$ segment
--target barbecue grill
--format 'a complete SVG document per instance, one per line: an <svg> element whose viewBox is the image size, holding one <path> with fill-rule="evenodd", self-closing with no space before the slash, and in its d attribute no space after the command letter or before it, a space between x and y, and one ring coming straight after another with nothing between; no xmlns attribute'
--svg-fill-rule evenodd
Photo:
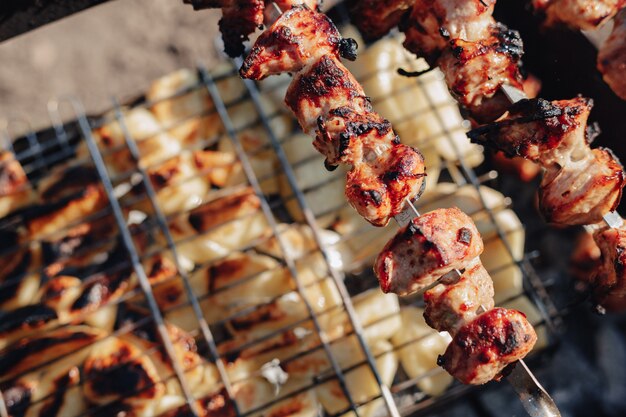
<svg viewBox="0 0 626 417"><path fill-rule="evenodd" d="M438 368L413 377L399 369L392 384L385 384L375 362L388 352L375 353L369 345L364 329L377 323L361 323L353 303L354 296L378 285L369 268L373 257L386 239L375 240L385 233L367 226L354 228L340 235L340 239L331 245L324 239L323 230L329 227L328 216L348 206L345 201L329 202L327 207L311 206L310 193L335 181L342 181L339 173L327 173L304 187L296 171L308 160L292 161L285 150L298 131L278 132L273 121L280 115L289 117L282 107L270 113L264 103L280 93L286 85L284 80L258 84L238 77L239 62L229 62L227 66L214 70L201 66L197 68L198 82L158 101L165 101L199 91L207 91L214 107L192 117L216 115L223 127L222 134L230 141L245 175L245 181L260 200L262 213L271 233L261 239L275 238L282 253L278 260L294 278L297 292L306 307L306 316L250 342L252 346L308 323L319 338L320 344L312 349L327 353L331 367L308 384L286 393L277 382L277 395L251 409L242 409L239 404L226 365L233 352L221 349L219 345L229 337L223 327L206 321L201 304L204 294L197 294L190 281L191 272L177 256L181 242L177 241L168 226L173 215L164 213L157 201L157 192L149 176L150 168L137 163L132 171L120 176L111 173L105 162L111 153L102 150L93 134L94 130L114 120L121 126L124 137L124 147L136 162L142 158L137 144L146 138L133 137L125 119L129 111L140 108L149 109L156 104L141 98L124 104L113 98L110 110L102 115L88 116L79 99L70 96L48 101L48 109L52 124L50 128L17 136L11 130L28 121L8 120L1 132L6 147L15 154L32 184L37 184L59 165L78 160L77 147L86 145L90 157L79 163L95 167L108 202L105 208L90 218L112 216L118 235L108 240L120 239L125 253L117 265L106 264L109 269L131 267L138 280L138 285L112 303L120 306L137 297L149 311L136 322L117 327L113 335L118 336L151 323L156 324L162 348L174 370L171 379L179 385L190 414L194 414L194 397L184 369L174 354L175 343L165 326L166 311L159 306L144 261L156 252L170 253L189 301L185 307L190 307L195 326L191 332L203 357L216 365L226 400L232 403L235 416L248 416L268 409L284 400L316 388L329 381L337 380L348 405L333 415L342 415L349 411L359 416L362 407L375 401L381 403L378 413L393 415L426 415L456 399L469 398L476 388L453 383L442 395L430 396L417 388L416 382L444 372ZM498 213L514 203L507 199L504 206L492 206L485 195L485 185L498 185L498 175L484 165L477 167L469 161L479 149L461 149L455 136L466 131L468 127L461 121L452 127L445 119L447 106L455 105L450 96L444 103L429 94L428 84L442 82L435 72L415 78L414 82L425 94L427 107L402 116L408 120L425 113L440 126L439 132L421 142L421 146L437 141L447 141L455 158L439 158L435 165L440 172L438 182L447 184L448 193L453 196L461 190L473 190L480 204L474 215L481 215L495 232L492 238L502 240L510 259L498 268L516 267L523 276L523 291L498 302L505 306L523 299L529 299L541 318L533 325L544 332L547 344L529 359L538 364L558 339L562 326L562 317L567 311L556 307L543 275L554 277L554 266L541 265L537 271L534 260L540 256L532 239L527 239L527 252L521 257L515 254L509 243L510 235L516 230L505 230L497 220ZM298 260L292 256L281 223L304 223L312 232L314 249L305 256L321 255L326 273L340 295L341 303L327 311L318 311L310 304L305 293L307 284L299 277ZM354 354L364 359L345 368L333 352L333 345L338 342L329 338L320 322L321 317L343 311L349 319L351 330L340 338L355 337L359 351ZM146 199L150 208L148 221L141 224L152 235L161 235L160 247L146 254L136 243L137 227L129 217L131 201L123 198L129 184L142 186L145 193L136 199ZM377 394L362 400L355 400L346 375L363 367L371 374L377 385ZM271 173L256 171L252 160L262 152L275 153L277 170ZM251 126L263 130L268 141L254 148L242 142L240 133ZM240 126L233 122L233 113L240 103L249 103L254 111L253 123ZM523 221L531 225L529 233L532 237L546 230L533 212L524 211L519 214ZM270 178L280 178L289 191L277 194L264 191L262 184ZM353 257L337 265L334 252L340 244L352 248L366 247L352 252ZM273 381L280 376L279 363L269 361L266 378ZM241 92L237 97L224 97L224 85L240 84ZM359 78L362 83L384 72L396 72L393 66ZM445 204L447 195L423 199L425 204ZM218 137L206 137L200 147L208 148L217 146ZM21 219L9 216L0 222L0 227L9 228ZM188 121L182 119L162 128L165 132ZM511 192L517 192L506 179L499 183ZM420 305L420 300L402 300L401 305ZM0 395L0 416L8 414ZM4 289L16 281L14 277L0 285ZM515 197L523 199L529 194L522 191ZM391 98L406 92L392 91ZM414 65L407 55L406 67ZM88 283L90 278L87 273L81 280ZM99 405L84 414L94 414ZM264 303L251 307L252 311L262 307ZM423 337L407 342L408 347ZM406 346L394 346L394 352ZM380 245L368 244L372 239ZM297 354L303 357L312 351ZM95 247L106 242L94 242Z"/></svg>

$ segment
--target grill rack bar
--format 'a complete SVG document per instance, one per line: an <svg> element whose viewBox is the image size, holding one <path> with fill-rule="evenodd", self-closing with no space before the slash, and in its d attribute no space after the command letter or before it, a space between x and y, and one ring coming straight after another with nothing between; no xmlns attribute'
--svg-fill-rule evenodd
<svg viewBox="0 0 626 417"><path fill-rule="evenodd" d="M83 106L78 100L72 97L67 97L77 117L79 125L93 161L106 193L125 247L131 259L133 269L139 281L142 290L156 324L162 342L181 388L184 396L194 415L198 415L193 397L185 379L183 370L175 355L173 343L166 329L163 317L153 293L145 271L141 263L130 232L125 222L123 212L114 194L113 187L106 166L91 132L91 128L86 118Z"/></svg>
<svg viewBox="0 0 626 417"><path fill-rule="evenodd" d="M136 169L140 172L144 186L152 207L155 211L159 228L165 236L167 242L167 246L173 255L174 261L178 274L182 279L188 299L189 299L204 339L207 344L227 393L232 402L233 407L237 416L241 415L239 408L234 400L234 395L223 364L219 359L215 339L203 314L197 298L193 291L187 274L184 268L181 267L180 261L175 244L165 217L156 200L156 193L145 169L138 164ZM118 100L113 98L113 103L115 111L115 117L122 129L126 144L137 162L140 158L139 149L130 134L125 122ZM196 405L193 401L193 397L186 395L188 403L194 415L197 414Z"/></svg>
<svg viewBox="0 0 626 417"><path fill-rule="evenodd" d="M328 271L333 279L342 299L343 304L353 329L357 336L358 342L367 359L369 367L383 396L386 408L392 417L400 417L399 413L388 387L384 384L378 371L372 354L365 340L363 328L356 318L356 313L345 285L330 262L328 251L322 243L319 228L312 211L306 202L304 195L298 186L294 172L276 136L270 126L260 101L260 94L253 81L245 79L243 81L260 116L264 127L268 134L274 150L278 157L280 164L305 218L306 222L311 229L318 248L322 254ZM354 412L359 415L350 396L347 396ZM235 62L237 67L241 66L242 61L238 58Z"/></svg>
<svg viewBox="0 0 626 417"><path fill-rule="evenodd" d="M229 136L233 142L237 154L248 179L258 197L260 198L262 210L275 236L277 232L277 225L272 212L262 192L254 171L240 142L231 121L226 108L222 100L211 76L202 66L199 70L200 78L204 83L217 109L223 124ZM359 417L358 411L354 405L351 394L347 386L346 380L336 359L333 355L331 351L325 335L310 304L304 295L302 285L298 279L298 274L293 260L286 250L286 246L280 237L277 236L277 240L283 253L284 258L291 273L296 283L300 296L305 304L318 336L323 343L325 352L337 376L341 389L351 405L351 410Z"/></svg>

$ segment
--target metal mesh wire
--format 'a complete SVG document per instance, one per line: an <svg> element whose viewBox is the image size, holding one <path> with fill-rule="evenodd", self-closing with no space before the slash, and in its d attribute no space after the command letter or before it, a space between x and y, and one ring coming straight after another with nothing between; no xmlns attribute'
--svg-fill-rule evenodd
<svg viewBox="0 0 626 417"><path fill-rule="evenodd" d="M52 128L13 139L10 129L22 122L13 120L2 131L6 145L20 163L33 189L41 189L47 178L68 167L83 166L95 170L104 203L84 216L63 223L60 230L33 231L26 220L35 213L19 210L0 221L3 231L26 224L28 237L5 251L5 260L27 250L36 242L55 239L81 225L104 223L106 232L72 252L72 257L100 252L109 254L105 261L78 265L80 289L96 285L102 277L125 275L125 287L97 304L97 311L116 309L118 318L112 331L92 342L98 344L152 327L159 336L140 353L148 358L161 353L168 370L130 395L145 392L165 384L183 400L176 415L205 415L208 406L220 403L232 415L297 415L296 405L306 409L307 393L327 387L337 398L331 411L325 403L326 415L374 415L367 405L376 404L378 412L394 416L427 413L434 406L465 395L473 389L456 383L434 397L423 387L442 377L444 371L435 367L410 376L406 369L393 371L390 379L383 361L434 337L431 331L381 348L372 341L371 330L387 326L393 317L384 315L364 321L358 295L377 285L368 267L392 231L383 231L354 220L344 199L318 198L343 185L344 172L322 172L322 157L298 150L309 146L285 120L292 118L275 101L282 96L288 80L280 79L260 85L238 79L235 64L212 71L199 67L197 81L154 101L142 100L123 107L114 99L110 113L89 119L79 101L70 97L49 102ZM481 149L461 145L465 129L460 118L451 125L447 115L457 107L449 96L434 94L433 86L442 84L436 72L412 80L422 96L421 103L400 113L384 102L413 92L405 87L372 97L374 107L396 112L394 125L411 129L418 118L427 118L437 127L414 143L424 150L445 142L449 153L426 152L437 159L427 160L428 166L439 173L440 193L428 194L419 203L421 209L449 204L461 195L475 203L470 214L492 232L484 236L487 249L493 244L502 246L507 256L489 270L504 277L516 270L523 277L524 289L501 297L499 305L516 306L528 299L538 312L535 326L550 341L559 325L559 316L526 254L517 253L509 241L524 228L504 228L500 216L510 212L508 198L492 203L486 186L497 177L492 171L480 176L471 169ZM206 130L182 148L230 150L237 157L227 165L240 167L238 173L228 172L225 185L208 190L210 200L179 210L164 209L170 201L165 191L204 179L217 172L219 168L206 166L174 183L153 173L168 161L145 162L144 155L152 138L178 130ZM196 278L233 255L252 253L265 244L275 261L270 268L248 273L219 288L199 288ZM231 309L227 316L206 318L207 307L257 281L261 275L274 270L284 271L290 284L283 290L250 304ZM206 99L205 105L140 138L133 134L128 115L138 109L154 111L156 106L190 96ZM212 225L181 233L180 224L195 212L233 194L243 193L259 202L255 210L235 214L222 223L212 218L201 218ZM290 382L260 401L241 401L249 392L265 382L263 375L279 375L277 364L286 371L321 359L322 364L310 378ZM207 243L222 234L247 232L260 224L262 230L204 261L192 260L190 268L188 255ZM295 337L294 347L276 363L256 364L242 375L232 369L249 352L261 352ZM181 316L204 362L188 365L177 351L181 341L165 324ZM35 275L52 279L51 265L44 261L13 276L2 277L0 291L7 291ZM92 318L94 310L85 310L65 321L57 318L45 326L19 332L19 337L32 337L36 331L55 332ZM207 394L189 381L191 372L205 363L214 364L216 383ZM249 337L239 337L253 317L272 322L280 311L277 306L295 300L296 306L273 324ZM376 77L396 71L393 62L388 68L364 69L357 76L365 86ZM79 415L106 415L119 397L106 402L88 405ZM43 404L89 382L84 377L30 405ZM154 280L155 257L172 264L173 271L165 279ZM123 142L108 144L102 130L117 121ZM76 351L57 352L27 372L44 369L49 363L76 355ZM293 230L305 230L309 243L300 253L294 250ZM26 369L8 378L0 378L6 404L13 401L7 393L11 382L27 375ZM320 305L312 293L320 288L336 295L336 302ZM180 290L175 302L163 303L162 293L174 287ZM356 379L373 381L373 390L358 393ZM311 280L304 265L317 261L321 268ZM113 168L125 158L130 161L131 170ZM333 324L340 314L343 331L336 333ZM419 299L406 299L401 305L420 305ZM131 220L140 211L147 214L138 221ZM337 264L337 253L350 254ZM340 351L348 345L349 361ZM254 129L256 140L250 140L249 130ZM329 243L328 228L336 232ZM47 294L36 302L45 305ZM307 228L296 229L294 221ZM0 403L0 415L7 414ZM406 66L416 65L407 58Z"/></svg>

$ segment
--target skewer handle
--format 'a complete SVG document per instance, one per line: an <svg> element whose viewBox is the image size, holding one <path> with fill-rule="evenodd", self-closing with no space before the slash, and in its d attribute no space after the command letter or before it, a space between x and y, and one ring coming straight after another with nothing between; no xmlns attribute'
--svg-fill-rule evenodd
<svg viewBox="0 0 626 417"><path fill-rule="evenodd" d="M506 378L517 393L524 408L531 417L562 417L554 401L531 372L523 360L519 360L513 367L512 371Z"/></svg>

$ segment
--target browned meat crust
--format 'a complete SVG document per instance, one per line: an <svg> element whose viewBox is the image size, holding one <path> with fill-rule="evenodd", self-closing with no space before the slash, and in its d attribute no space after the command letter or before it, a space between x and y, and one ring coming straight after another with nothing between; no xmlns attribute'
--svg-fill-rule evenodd
<svg viewBox="0 0 626 417"><path fill-rule="evenodd" d="M309 9L303 6L295 6L284 14L258 37L250 53L245 59L240 71L241 77L259 80L271 75L287 72L296 72L315 62L324 55L338 57L341 48L345 43L334 25L327 16Z"/></svg>
<svg viewBox="0 0 626 417"><path fill-rule="evenodd" d="M510 102L499 93L501 85L508 85L523 90L522 79L519 69L519 61L523 54L523 43L518 32L510 30L505 26L500 24L496 24L491 27L491 32L489 36L478 41L472 42L459 39L454 39L449 42L450 48L446 49L438 61L439 66L444 73L448 85L451 92L461 105L466 108L478 123L495 120L506 112L510 106Z"/></svg>
<svg viewBox="0 0 626 417"><path fill-rule="evenodd" d="M363 35L365 40L372 41L380 38L385 35L393 28L399 25L403 18L413 6L416 0L350 0L348 3L351 13L352 22L356 25Z"/></svg>
<svg viewBox="0 0 626 417"><path fill-rule="evenodd" d="M494 379L499 379L504 368L510 364L526 356L536 343L537 335L523 313L517 311L500 308L496 308L481 315L471 322L460 328L443 355L439 357L438 363L458 380L466 384L483 384Z"/></svg>
<svg viewBox="0 0 626 417"><path fill-rule="evenodd" d="M601 254L601 264L594 278L594 284L596 288L596 293L601 296L609 294L616 296L622 297L626 296L626 230L622 228L620 229L608 229L594 233L594 239L600 250Z"/></svg>
<svg viewBox="0 0 626 417"><path fill-rule="evenodd" d="M626 8L624 8L615 17L613 30L610 36L599 50L597 63L599 71L603 74L604 80L619 97L626 100ZM626 0L624 4L626 7Z"/></svg>
<svg viewBox="0 0 626 417"><path fill-rule="evenodd" d="M541 205L542 211L547 220L554 223L573 225L599 223L605 214L615 209L621 197L621 192L626 183L622 165L612 153L605 149L591 150L589 146L587 120L593 104L591 100L580 97L574 99L550 102L541 99L523 100L512 106L507 117L496 123L478 128L467 134L475 142L482 143L502 151L509 156L521 156L542 165L546 171L541 184Z"/></svg>
<svg viewBox="0 0 626 417"><path fill-rule="evenodd" d="M424 293L425 308L424 317L429 326L439 331L446 331L454 335L459 328L470 322L482 312L494 309L494 291L492 279L479 261L476 264L467 268L460 278L451 280L444 278L435 286Z"/></svg>
<svg viewBox="0 0 626 417"><path fill-rule="evenodd" d="M415 292L433 283L442 276L455 269L462 270L483 252L483 243L479 233L471 218L456 208L435 210L412 220L408 225L398 231L394 238L390 240L377 258L374 266L374 270L379 280L381 288L384 292L392 292L403 295Z"/></svg>
<svg viewBox="0 0 626 417"><path fill-rule="evenodd" d="M565 25L575 29L592 30L600 26L610 19L621 9L626 6L626 0L533 0L533 5L536 11L544 15L546 26Z"/></svg>

